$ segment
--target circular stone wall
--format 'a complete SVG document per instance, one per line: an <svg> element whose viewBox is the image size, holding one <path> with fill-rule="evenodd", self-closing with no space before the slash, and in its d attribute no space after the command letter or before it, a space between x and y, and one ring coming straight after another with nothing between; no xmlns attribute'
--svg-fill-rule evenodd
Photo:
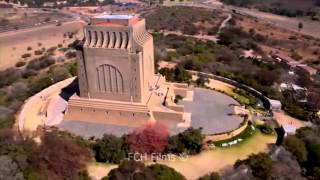
<svg viewBox="0 0 320 180"><path fill-rule="evenodd" d="M201 127L203 128L203 134L214 134L219 133L228 132L232 130L237 129L243 120L244 119L237 115L229 115L234 113L234 106L230 106L230 104L234 104L239 105L237 101L230 97L222 93L213 90L198 88L194 88L194 94L193 101L181 101L178 103L185 106L185 112L191 112L191 126L196 128Z"/></svg>

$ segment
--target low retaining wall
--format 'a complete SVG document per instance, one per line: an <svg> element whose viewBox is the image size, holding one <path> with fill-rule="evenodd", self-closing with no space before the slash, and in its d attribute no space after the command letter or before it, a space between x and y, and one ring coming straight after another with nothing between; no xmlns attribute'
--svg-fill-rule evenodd
<svg viewBox="0 0 320 180"><path fill-rule="evenodd" d="M34 104L39 103L39 100L43 97L49 96L50 94L55 92L57 88L58 89L61 89L74 81L76 77L72 77L56 83L46 88L34 95L30 97L26 100L24 105L22 107L20 112L18 116L18 123L19 131L23 133L25 121L26 115L27 112L31 111L32 107L33 109Z"/></svg>
<svg viewBox="0 0 320 180"><path fill-rule="evenodd" d="M257 97L261 100L263 104L266 109L270 109L271 108L271 104L269 99L260 92L249 86L239 83L238 82L231 79L226 78L224 77L211 74L195 71L188 70L193 75L198 75L200 74L205 77L220 81L230 84L238 88L244 89L245 90Z"/></svg>
<svg viewBox="0 0 320 180"><path fill-rule="evenodd" d="M234 137L242 133L246 128L248 124L248 121L246 120L245 124L244 124L238 128L231 131L219 134L206 135L205 140L204 138L204 142L213 141L217 141L226 140Z"/></svg>

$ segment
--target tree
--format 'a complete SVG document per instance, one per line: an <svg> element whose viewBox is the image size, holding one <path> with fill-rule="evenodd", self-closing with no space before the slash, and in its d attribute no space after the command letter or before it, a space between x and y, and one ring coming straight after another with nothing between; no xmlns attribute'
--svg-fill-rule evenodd
<svg viewBox="0 0 320 180"><path fill-rule="evenodd" d="M272 162L272 160L268 154L264 153L260 153L256 154L253 154L248 157L249 158L245 160L245 164L249 166L252 172L252 175L257 178L267 180L271 178Z"/></svg>
<svg viewBox="0 0 320 180"><path fill-rule="evenodd" d="M185 180L186 178L181 174L174 169L165 165L159 164L154 164L147 167L152 171L152 172L156 180Z"/></svg>
<svg viewBox="0 0 320 180"><path fill-rule="evenodd" d="M108 177L106 177L102 179L109 180L134 180L155 180L155 178L151 170L145 166L142 162L134 161L123 161L119 166L118 168L111 170L107 176Z"/></svg>
<svg viewBox="0 0 320 180"><path fill-rule="evenodd" d="M185 152L186 150L184 145L181 141L178 135L174 135L176 136L170 136L168 139L168 145L166 147L165 152L170 153L179 154Z"/></svg>
<svg viewBox="0 0 320 180"><path fill-rule="evenodd" d="M200 74L196 81L197 86L201 87L205 87L206 83L209 83L209 79Z"/></svg>
<svg viewBox="0 0 320 180"><path fill-rule="evenodd" d="M113 135L107 135L105 134L102 138L97 140L95 144L94 144L92 148L95 154L95 157L98 162L118 163L126 157L127 153L126 146L125 148L124 140L123 138L119 138Z"/></svg>
<svg viewBox="0 0 320 180"><path fill-rule="evenodd" d="M196 154L200 152L202 148L204 137L204 136L202 133L202 129L200 128L196 129L192 127L191 127L186 130L178 135L179 137L179 138L184 145L185 148L187 149L188 153L192 154Z"/></svg>
<svg viewBox="0 0 320 180"><path fill-rule="evenodd" d="M306 161L307 159L307 150L303 141L296 137L292 135L290 135L285 138L285 140L284 145L287 150L293 154L293 155L299 163L302 163Z"/></svg>
<svg viewBox="0 0 320 180"><path fill-rule="evenodd" d="M214 172L212 172L208 174L197 179L198 180L220 180L221 178L219 174L220 173Z"/></svg>
<svg viewBox="0 0 320 180"><path fill-rule="evenodd" d="M126 138L126 142L129 146L131 152L148 153L147 154L155 153L159 153L163 152L168 142L167 143L169 133L167 128L165 125L158 123L149 123L145 125L128 134Z"/></svg>
<svg viewBox="0 0 320 180"><path fill-rule="evenodd" d="M42 143L37 150L32 153L28 158L28 162L29 162L32 169L37 172L43 177L39 179L79 179L80 176L83 177L87 162L90 158L90 153L88 150L81 147L70 139L65 137L60 137L54 132L46 132L42 138Z"/></svg>
<svg viewBox="0 0 320 180"><path fill-rule="evenodd" d="M52 77L54 81L54 82L58 82L66 79L70 77L71 77L71 76L68 69L64 67L60 66L58 67L54 67L51 71Z"/></svg>
<svg viewBox="0 0 320 180"><path fill-rule="evenodd" d="M190 81L191 77L191 76L184 68L179 66L180 67L177 67L174 69L175 79L177 82L186 82Z"/></svg>

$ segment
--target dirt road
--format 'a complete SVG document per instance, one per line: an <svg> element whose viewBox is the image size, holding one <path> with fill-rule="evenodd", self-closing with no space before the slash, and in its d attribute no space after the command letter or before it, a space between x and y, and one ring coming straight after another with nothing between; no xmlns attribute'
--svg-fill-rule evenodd
<svg viewBox="0 0 320 180"><path fill-rule="evenodd" d="M225 5L221 3L217 0L199 0L188 4L174 3L169 4L168 6L182 6L180 5L187 6L200 7L214 9L218 9L230 12L234 10L238 13L245 15L248 15L270 23L282 28L297 32L298 32L298 26L299 22L303 22L303 28L301 32L300 33L307 35L309 35L315 37L320 38L320 22L318 21L311 21L310 19L306 18L292 18L284 16L282 16L270 13L261 12L255 9L242 8L233 6Z"/></svg>

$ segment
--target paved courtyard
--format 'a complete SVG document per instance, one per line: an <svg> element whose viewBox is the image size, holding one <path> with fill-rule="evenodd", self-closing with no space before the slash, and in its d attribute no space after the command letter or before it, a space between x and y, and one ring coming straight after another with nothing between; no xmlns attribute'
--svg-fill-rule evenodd
<svg viewBox="0 0 320 180"><path fill-rule="evenodd" d="M108 124L103 124L86 122L78 121L62 121L58 126L58 127L78 135L85 136L83 137L89 138L93 136L99 138L103 136L103 134L112 134L119 137L125 134L127 134L135 130L137 127L124 126L120 125ZM171 135L177 134L183 131L187 128L172 128L170 129L169 130Z"/></svg>
<svg viewBox="0 0 320 180"><path fill-rule="evenodd" d="M233 104L240 104L232 98L222 93L207 89L195 88L194 91L194 97L192 102L188 101L182 101L179 103L185 105L185 112L192 112L191 119L191 125L194 127L202 127L204 133L209 134L224 132L232 130L238 127L240 123L241 123L243 119L236 115L229 115L230 113L234 114L234 107L228 105Z"/></svg>
<svg viewBox="0 0 320 180"><path fill-rule="evenodd" d="M185 112L192 112L191 119L191 125L197 128L202 127L204 133L209 134L224 132L232 130L238 127L242 121L241 117L234 115L229 115L230 113L234 113L234 107L228 105L233 104L238 104L238 102L233 99L225 94L211 90L196 88L194 90L194 98L192 102L188 101L181 101L180 104L185 104ZM109 124L102 124L85 122L77 121L62 121L58 126L71 132L77 134L84 136L88 138L92 136L101 137L104 133L113 134L117 136L120 136L129 132L133 131L135 127L124 126ZM170 131L171 134L176 134L186 129L187 128L171 128Z"/></svg>

